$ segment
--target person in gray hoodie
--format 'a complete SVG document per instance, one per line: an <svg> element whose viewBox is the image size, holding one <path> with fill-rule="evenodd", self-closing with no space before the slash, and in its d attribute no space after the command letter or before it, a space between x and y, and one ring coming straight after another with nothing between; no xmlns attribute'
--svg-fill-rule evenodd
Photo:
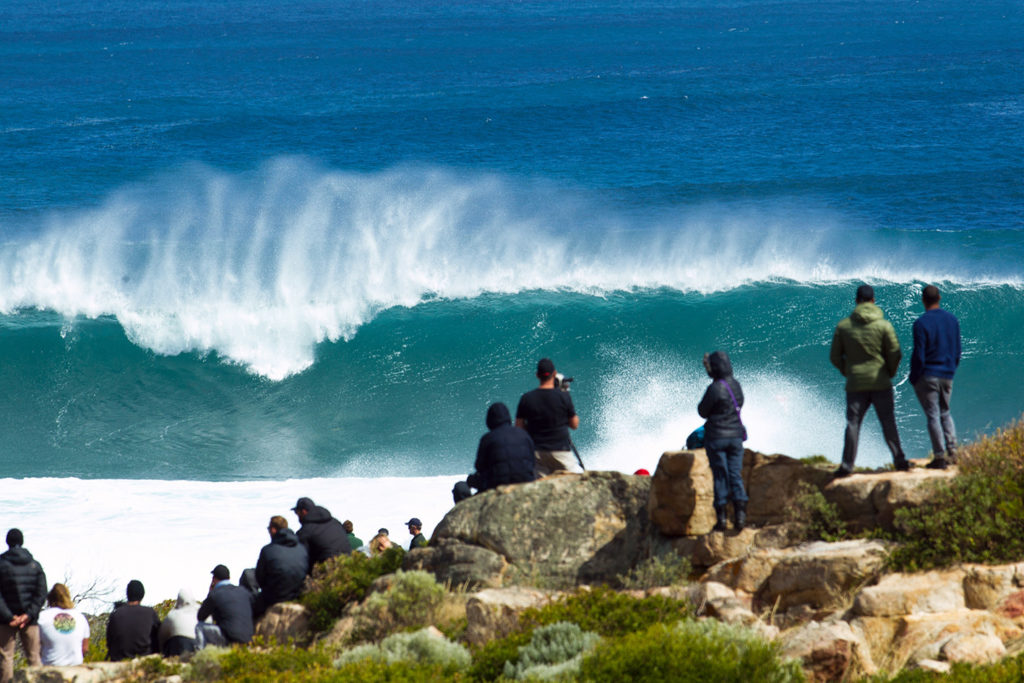
<svg viewBox="0 0 1024 683"><path fill-rule="evenodd" d="M47 588L45 575L40 565L23 546L23 533L18 529L9 529L6 539L9 549L0 556L0 683L7 683L13 679L13 664L15 649L15 638L20 638L30 665L40 665L40 636L37 621L46 599Z"/></svg>
<svg viewBox="0 0 1024 683"><path fill-rule="evenodd" d="M190 591L186 588L180 588L175 605L168 613L161 623L158 633L160 652L163 656L178 656L195 650L195 629L198 621L197 616L199 605Z"/></svg>
<svg viewBox="0 0 1024 683"><path fill-rule="evenodd" d="M698 407L698 414L705 419L704 445L713 476L716 523L714 530L724 532L727 528L727 506L730 500L733 505L735 530L742 530L746 524L746 506L748 499L741 475L743 460L743 442L747 436L739 414L744 400L741 386L734 377L730 360L726 352L720 350L704 355L704 366L712 380Z"/></svg>

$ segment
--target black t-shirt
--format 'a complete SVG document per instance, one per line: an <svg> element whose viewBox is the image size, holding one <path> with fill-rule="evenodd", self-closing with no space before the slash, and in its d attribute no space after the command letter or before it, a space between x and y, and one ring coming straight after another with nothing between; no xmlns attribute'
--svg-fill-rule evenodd
<svg viewBox="0 0 1024 683"><path fill-rule="evenodd" d="M569 393L558 389L542 389L538 388L524 394L521 398L516 411L516 420L523 419L526 423L526 430L530 435L537 450L554 451L567 451L571 449L568 427L570 419L576 415L573 403Z"/></svg>

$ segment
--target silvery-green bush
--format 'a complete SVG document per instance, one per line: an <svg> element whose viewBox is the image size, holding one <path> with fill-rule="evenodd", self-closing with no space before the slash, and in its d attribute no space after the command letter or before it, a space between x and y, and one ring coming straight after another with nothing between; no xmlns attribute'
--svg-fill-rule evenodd
<svg viewBox="0 0 1024 683"><path fill-rule="evenodd" d="M577 672L584 653L593 648L601 639L597 634L583 631L577 624L569 622L559 622L535 629L529 643L519 648L518 659L514 662L506 662L504 669L504 677L516 680L536 679L549 680L562 677Z"/></svg>
<svg viewBox="0 0 1024 683"><path fill-rule="evenodd" d="M392 664L402 662L442 666L446 672L466 670L471 662L471 656L466 647L448 640L434 633L429 629L422 629L413 633L399 633L389 636L378 644L362 645L345 652L335 660L334 665L339 667L366 659Z"/></svg>

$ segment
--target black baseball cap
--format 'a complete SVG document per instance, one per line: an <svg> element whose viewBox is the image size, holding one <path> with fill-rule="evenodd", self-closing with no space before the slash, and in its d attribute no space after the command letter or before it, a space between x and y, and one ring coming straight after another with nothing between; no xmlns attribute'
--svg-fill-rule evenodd
<svg viewBox="0 0 1024 683"><path fill-rule="evenodd" d="M422 527L422 523L419 518L412 517L407 523L407 526L411 526Z"/></svg>
<svg viewBox="0 0 1024 683"><path fill-rule="evenodd" d="M555 368L553 361L548 358L542 358L537 365L537 377L546 378L554 374Z"/></svg>
<svg viewBox="0 0 1024 683"><path fill-rule="evenodd" d="M302 497L297 500L296 505L292 509L292 511L304 510L307 511L312 510L315 506L315 502L310 498L306 497Z"/></svg>
<svg viewBox="0 0 1024 683"><path fill-rule="evenodd" d="M226 580L230 580L230 572L228 568L222 564L218 564L211 572L214 578L220 581Z"/></svg>

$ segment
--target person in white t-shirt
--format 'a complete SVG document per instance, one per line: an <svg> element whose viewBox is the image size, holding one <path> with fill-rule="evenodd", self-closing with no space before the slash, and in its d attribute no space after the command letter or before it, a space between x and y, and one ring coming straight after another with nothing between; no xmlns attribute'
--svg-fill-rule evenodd
<svg viewBox="0 0 1024 683"><path fill-rule="evenodd" d="M84 615L75 608L68 589L64 584L56 583L47 596L49 607L41 611L38 620L41 645L41 660L44 665L69 666L81 664L88 649L90 632L88 621Z"/></svg>

